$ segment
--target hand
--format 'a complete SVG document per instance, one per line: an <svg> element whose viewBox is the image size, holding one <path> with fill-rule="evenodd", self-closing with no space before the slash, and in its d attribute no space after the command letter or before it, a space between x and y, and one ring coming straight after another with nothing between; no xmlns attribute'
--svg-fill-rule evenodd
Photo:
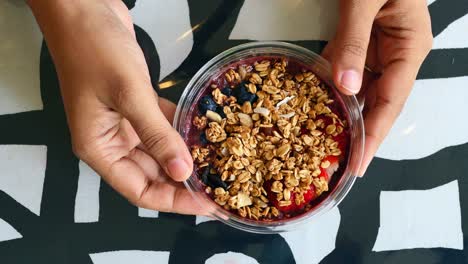
<svg viewBox="0 0 468 264"><path fill-rule="evenodd" d="M193 214L202 213L180 181L187 179L191 174L193 166L192 159L183 140L171 125L175 108L174 104L157 96L152 87L147 66L142 51L136 41L132 20L126 7L120 0L95 1L91 0L74 1L62 0L43 1L35 0L29 3L44 34L56 66L75 153L101 175L106 182L137 206L161 211Z"/></svg>
<svg viewBox="0 0 468 264"><path fill-rule="evenodd" d="M358 94L358 98L364 102L365 134L365 143L364 156L359 175L363 175L376 152L398 116L410 93L420 67L432 46L432 36L430 19L426 0L340 0L340 19L336 35L333 40L329 42L323 53L324 57L330 60L333 66L333 75L336 86L345 94ZM372 70L373 74L364 71L365 64Z"/></svg>

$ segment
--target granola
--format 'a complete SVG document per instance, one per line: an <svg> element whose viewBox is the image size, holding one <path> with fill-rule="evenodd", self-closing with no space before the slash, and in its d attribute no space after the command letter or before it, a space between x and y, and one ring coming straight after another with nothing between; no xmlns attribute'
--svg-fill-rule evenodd
<svg viewBox="0 0 468 264"><path fill-rule="evenodd" d="M335 96L330 90L316 75L300 64L279 58L263 58L245 64L233 66L211 83L208 94L203 97L199 103L199 115L194 116L193 123L201 138L199 144L194 144L191 149L200 179L206 186L205 191L214 201L225 209L235 212L242 217L265 221L294 216L309 210L316 199L331 190L330 181L345 158L349 139L347 122L343 115L341 105L334 100Z"/></svg>

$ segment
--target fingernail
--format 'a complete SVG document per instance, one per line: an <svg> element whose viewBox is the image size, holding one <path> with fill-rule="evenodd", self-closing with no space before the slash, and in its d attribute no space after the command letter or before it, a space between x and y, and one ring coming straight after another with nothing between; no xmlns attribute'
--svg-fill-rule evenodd
<svg viewBox="0 0 468 264"><path fill-rule="evenodd" d="M174 158L167 163L167 168L168 172L172 178L177 180L178 179L184 180L188 178L191 174L191 170L190 169L185 161L179 158Z"/></svg>
<svg viewBox="0 0 468 264"><path fill-rule="evenodd" d="M360 88L361 82L360 74L357 71L353 70L347 70L343 72L341 76L340 83L342 87L343 88L354 94L358 93Z"/></svg>

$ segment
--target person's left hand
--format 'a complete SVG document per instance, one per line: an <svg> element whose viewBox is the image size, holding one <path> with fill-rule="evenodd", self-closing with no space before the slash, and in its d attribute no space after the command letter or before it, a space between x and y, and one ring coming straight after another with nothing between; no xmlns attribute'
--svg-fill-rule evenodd
<svg viewBox="0 0 468 264"><path fill-rule="evenodd" d="M402 109L410 93L420 67L423 61L431 49L432 43L431 23L426 0L340 0L340 20L335 38L329 42L322 55L332 62L334 81L336 85L346 95L357 94L360 101L364 102L365 134L365 141L364 156L358 176L362 176ZM365 65L372 69L373 73L364 72Z"/></svg>
<svg viewBox="0 0 468 264"><path fill-rule="evenodd" d="M43 32L56 68L75 154L92 168L113 188L136 206L166 212L189 214L206 214L204 210L194 202L193 197L181 182L191 176L193 165L192 158L183 139L171 125L175 109L175 104L159 97L153 89L144 55L137 42L130 13L121 0L43 0L28 1Z"/></svg>

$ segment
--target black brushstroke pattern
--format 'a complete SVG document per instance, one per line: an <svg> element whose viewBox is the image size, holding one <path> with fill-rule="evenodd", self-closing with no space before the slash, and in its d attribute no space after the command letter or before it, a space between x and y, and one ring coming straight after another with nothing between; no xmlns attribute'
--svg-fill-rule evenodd
<svg viewBox="0 0 468 264"><path fill-rule="evenodd" d="M46 141L44 142L47 147L47 155L46 178L45 176L43 195L41 206L41 218L57 223L68 223L73 221L74 217L74 208L73 206L77 189L78 171L78 160L73 154L70 142L71 140L66 120L63 103L62 101L55 68L51 56L45 43L43 43L41 51L40 69L41 79L40 77L41 92L44 108L43 112L45 117L41 126L46 127L48 136Z"/></svg>
<svg viewBox="0 0 468 264"><path fill-rule="evenodd" d="M192 50L182 64L172 73L166 77L163 81L172 81L177 84L166 90L160 90L160 95L169 99L174 102L178 101L180 95L194 74L207 62L212 58L223 51L238 45L250 42L249 40L230 40L229 36L236 23L239 12L244 2L243 0L230 1L214 0L205 1L203 6L196 0L189 0L190 17L192 28L194 28L193 35L194 42ZM325 47L326 41L290 41L290 42L304 47L318 53Z"/></svg>
<svg viewBox="0 0 468 264"><path fill-rule="evenodd" d="M129 10L130 10L135 7L136 1L137 0L122 0L122 2L126 5Z"/></svg>
<svg viewBox="0 0 468 264"><path fill-rule="evenodd" d="M468 168L466 160L468 156L468 143L460 146L450 147L423 159L403 161L393 161L376 158L363 179L359 179L347 197L340 206L341 221L336 244L336 249L320 263L395 263L389 260L398 259L398 263L424 263L428 254L440 259L436 263L468 263L468 221L468 179L466 175ZM455 180L459 180L461 211L463 221L462 226L464 237L464 251L449 249L416 249L386 252L371 252L376 239L380 221L379 220L379 196L381 191L422 190L431 189ZM451 224L448 222L440 224Z"/></svg>
<svg viewBox="0 0 468 264"><path fill-rule="evenodd" d="M0 218L7 222L17 230L21 234L26 233L30 233L34 231L34 226L30 224L38 220L39 217L32 212L28 209L10 197L4 192L0 190L0 208L2 208L0 211Z"/></svg>
<svg viewBox="0 0 468 264"><path fill-rule="evenodd" d="M453 77L468 76L468 48L462 48L460 49L440 49L432 50L424 62L421 67L417 78L420 79L448 78Z"/></svg>
<svg viewBox="0 0 468 264"><path fill-rule="evenodd" d="M231 31L234 26L237 19L237 15L242 7L244 0L227 1L215 0L204 1L204 3L201 7L199 0L188 0L192 28L194 28L193 35L194 42L192 50L182 64L171 74L164 79L163 82L171 80L178 84L166 90L160 90L160 95L174 102L178 101L180 95L190 79L207 61L226 48L220 45L210 45L210 42L220 34L222 35L221 40L227 40ZM215 43L218 44L226 41Z"/></svg>
<svg viewBox="0 0 468 264"><path fill-rule="evenodd" d="M252 257L261 263L295 263L291 250L282 237L278 235L267 236L250 234L235 230L218 222L209 222L195 226L194 217L161 213L158 219L137 217L137 208L129 204L106 184L101 184L100 196L101 206L100 222L77 224L73 222L73 212L78 176L78 160L73 156L56 74L47 48L44 44L41 53L41 87L44 110L4 116L0 116L0 144L21 144L48 145L48 156L45 185L40 217L35 215L4 193L0 192L0 218L4 219L21 233L25 238L0 243L0 263L92 263L88 254L116 250L150 250L171 252L170 263L202 263L213 254L231 251L240 252ZM321 263L468 263L467 243L468 209L468 183L465 176L468 166L464 161L468 155L468 144L445 149L434 155L420 160L399 162L376 159L364 179L359 180L355 187L340 206L341 220L336 249ZM379 194L381 190L427 189L439 186L455 179L459 180L464 236L464 251L445 249L418 249L389 252L372 252L379 224ZM163 80L181 81L173 88L159 92L175 102L191 76L208 60L223 50L249 41L228 39L244 1L207 0L201 6L200 1L188 0L192 27L202 24L194 33L194 46L191 53L178 69ZM454 77L467 75L467 49L433 50L425 62L418 77L420 79ZM433 30L436 36L451 23L468 12L462 0L438 0L429 7L432 16ZM154 87L158 86L160 62L154 43L144 30L136 26L137 39L145 55ZM295 43L319 53L326 43L322 41L296 41ZM135 0L123 0L130 9L135 5Z"/></svg>
<svg viewBox="0 0 468 264"><path fill-rule="evenodd" d="M416 79L424 79L445 78L467 76L468 72L468 46L467 48L453 49L433 49L423 63ZM436 37L451 24L468 13L468 1L462 0L438 0L428 6L431 17L432 32L434 37Z"/></svg>
<svg viewBox="0 0 468 264"><path fill-rule="evenodd" d="M464 0L439 0L434 2L429 5L429 11L431 15L432 26L432 30L434 37L440 34L444 30L452 23L462 17L468 13L468 1Z"/></svg>
<svg viewBox="0 0 468 264"><path fill-rule="evenodd" d="M0 244L0 254L2 261L26 262L32 258L38 263L91 263L89 253L132 249L162 251L178 251L184 249L179 247L181 237L197 245L205 240L198 235L204 233L207 226L223 231L214 237L222 238L223 233L230 232L232 241L218 245L216 250L205 253L208 258L211 253L233 251L243 252L258 259L268 261L262 263L274 263L274 258L268 252L277 247L284 247L282 259L289 263L295 263L289 248L282 237L278 235L264 236L241 232L230 228L218 222L195 226L195 217L164 213L157 219L138 217L138 209L123 198L105 183L100 184L100 214L99 223L74 224L74 201L77 189L78 172L78 159L72 155L71 142L60 94L59 83L51 57L44 43L41 53L41 90L45 110L2 117L4 124L10 124L14 130L26 128L29 133L34 130L31 126L37 123L43 131L32 136L31 143L48 146L46 172L40 217L35 216L4 194L0 196L0 205L8 210L12 217L1 217L18 229L25 238L6 242ZM144 30L135 25L137 40L142 49L149 68L153 86L157 88L160 67L159 58L153 42ZM226 16L230 16L234 11L224 12L233 6L224 4L214 12L213 19L205 22L207 26L214 27ZM241 248L235 243L245 238L255 241L260 245L271 245L267 251L252 251L253 247L245 246ZM5 143L23 143L26 135L9 132L2 132L5 137ZM201 38L209 38L210 34L209 30L204 29L199 31ZM193 71L204 62L200 61L189 70ZM195 55L206 60L210 55L200 54ZM232 18L230 27L234 25L236 18ZM128 6L134 6L134 2L127 1ZM176 259L172 259L171 263L181 263ZM22 252L28 251L27 258ZM200 263L204 263L204 259L200 259ZM41 245L37 246L39 240Z"/></svg>
<svg viewBox="0 0 468 264"><path fill-rule="evenodd" d="M126 222L130 221L138 215L138 211L136 207L130 204L123 196L118 193L113 189L106 183L102 181L99 196L100 207L99 216L99 221L106 222Z"/></svg>
<svg viewBox="0 0 468 264"><path fill-rule="evenodd" d="M285 263L295 263L291 250L283 237L276 235L260 235L239 231L217 221L210 221L201 224L194 228L178 235L176 244L170 256L169 264L181 264L185 263L204 264L207 259L216 254L231 252L242 253L255 259L260 263L264 264Z"/></svg>
<svg viewBox="0 0 468 264"><path fill-rule="evenodd" d="M160 66L160 62L158 54L155 46L152 40L148 34L140 26L134 25L135 32L137 41L139 45L143 52L145 59L147 63L152 85L156 91L159 87Z"/></svg>
<svg viewBox="0 0 468 264"><path fill-rule="evenodd" d="M250 42L247 40L230 40L229 36L235 24L240 8L239 4L235 5L235 1L229 1L229 3L224 3L227 1L213 0L207 1L203 7L203 11L199 6L199 2L195 0L188 2L190 7L191 23L192 27L202 24L202 30L194 30L193 34L194 38L194 45L191 52L184 61L173 73L166 77L163 81L171 80L178 84L168 90L159 91L161 95L168 98L174 102L178 102L178 97L196 71L210 59L219 53L229 48L245 43ZM444 49L442 50L432 50L422 66L417 79L425 79L458 77L467 75L467 68L468 49ZM434 36L438 35L449 25L468 12L468 3L464 0L455 0L441 1L440 0L429 5L429 10L431 15L433 32ZM326 43L325 41L287 41L304 47L320 54ZM226 9L225 14L230 10L235 11L235 15L214 16L215 10L215 6L219 6Z"/></svg>
<svg viewBox="0 0 468 264"><path fill-rule="evenodd" d="M0 144L3 145L23 144L32 145L41 145L46 141L48 136L46 128L43 126L46 120L42 111L32 111L20 113L5 115L0 115ZM35 131L35 133L31 133L31 131Z"/></svg>

